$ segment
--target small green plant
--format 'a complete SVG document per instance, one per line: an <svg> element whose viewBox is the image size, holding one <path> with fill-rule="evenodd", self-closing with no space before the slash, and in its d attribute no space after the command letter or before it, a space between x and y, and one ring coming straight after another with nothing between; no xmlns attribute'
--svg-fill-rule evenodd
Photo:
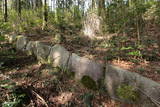
<svg viewBox="0 0 160 107"><path fill-rule="evenodd" d="M87 76L83 76L80 82L86 87L89 89L96 90L97 90L97 84L96 83L91 77Z"/></svg>
<svg viewBox="0 0 160 107"><path fill-rule="evenodd" d="M19 86L17 86L11 89L11 94L9 96L9 100L4 102L2 105L2 107L23 107L23 105L28 103L29 99L28 95L25 93L23 88Z"/></svg>
<svg viewBox="0 0 160 107"><path fill-rule="evenodd" d="M117 88L116 92L117 90L117 95L122 99L126 100L127 101L134 102L138 100L139 94L137 91L133 86L124 84L122 85L118 88Z"/></svg>
<svg viewBox="0 0 160 107"><path fill-rule="evenodd" d="M0 22L0 31L9 32L11 31L11 27L9 26L11 26L10 23L3 23L1 20Z"/></svg>
<svg viewBox="0 0 160 107"><path fill-rule="evenodd" d="M57 69L59 72L63 72L61 73L69 78L73 79L75 75L75 72L71 72L67 67L57 67Z"/></svg>
<svg viewBox="0 0 160 107"><path fill-rule="evenodd" d="M18 86L15 86L15 83L14 85L10 84L4 84L6 85L2 85L0 86L10 91L8 99L4 102L2 103L2 107L23 107L25 103L26 104L29 103L29 97L24 90L24 89ZM5 83L9 81L3 81L0 83Z"/></svg>
<svg viewBox="0 0 160 107"><path fill-rule="evenodd" d="M4 80L1 80L0 83L0 87L7 89L11 89L14 88L15 84L15 83L12 82L8 79Z"/></svg>
<svg viewBox="0 0 160 107"><path fill-rule="evenodd" d="M4 102L2 105L2 107L17 107L17 106L19 102L15 101L11 101L13 102Z"/></svg>
<svg viewBox="0 0 160 107"><path fill-rule="evenodd" d="M129 52L128 55L134 56L141 57L142 55L140 51L131 51L133 52Z"/></svg>
<svg viewBox="0 0 160 107"><path fill-rule="evenodd" d="M5 41L5 37L0 35L0 41Z"/></svg>
<svg viewBox="0 0 160 107"><path fill-rule="evenodd" d="M0 87L1 87L8 91L9 93L8 92L8 96L6 100L6 101L3 102L1 106L4 107L22 107L22 105L28 103L27 101L29 101L29 98L23 88L19 86L16 86L16 83L15 83L8 79L4 80L1 80L0 83Z"/></svg>

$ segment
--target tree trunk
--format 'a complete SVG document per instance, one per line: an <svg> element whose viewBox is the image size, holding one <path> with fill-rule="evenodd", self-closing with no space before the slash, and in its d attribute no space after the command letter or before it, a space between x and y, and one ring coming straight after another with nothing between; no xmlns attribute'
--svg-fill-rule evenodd
<svg viewBox="0 0 160 107"><path fill-rule="evenodd" d="M96 8L96 0L92 0L92 10Z"/></svg>
<svg viewBox="0 0 160 107"><path fill-rule="evenodd" d="M98 12L99 16L101 16L104 20L105 16L105 0L99 0L98 7Z"/></svg>
<svg viewBox="0 0 160 107"><path fill-rule="evenodd" d="M43 31L46 26L47 26L48 16L47 4L47 0L44 0L44 14L43 25L43 29L42 27Z"/></svg>
<svg viewBox="0 0 160 107"><path fill-rule="evenodd" d="M41 6L42 8L42 0L37 0L35 1L36 3L36 7L40 8Z"/></svg>
<svg viewBox="0 0 160 107"><path fill-rule="evenodd" d="M4 21L7 22L8 20L8 14L7 10L8 12L7 7L7 0L5 0L5 4L4 11Z"/></svg>
<svg viewBox="0 0 160 107"><path fill-rule="evenodd" d="M20 18L21 16L21 0L18 0L18 14Z"/></svg>

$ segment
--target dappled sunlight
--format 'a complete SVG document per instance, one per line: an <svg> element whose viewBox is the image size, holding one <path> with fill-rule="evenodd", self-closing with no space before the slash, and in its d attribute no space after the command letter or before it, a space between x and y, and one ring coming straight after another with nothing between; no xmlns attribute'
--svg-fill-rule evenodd
<svg viewBox="0 0 160 107"><path fill-rule="evenodd" d="M57 51L52 54L54 66L58 66L60 64L61 58L62 57L60 53L60 52Z"/></svg>
<svg viewBox="0 0 160 107"><path fill-rule="evenodd" d="M73 93L69 92L62 92L62 94L61 92L59 96L51 97L50 96L49 101L58 105L61 104L65 104L73 99Z"/></svg>
<svg viewBox="0 0 160 107"><path fill-rule="evenodd" d="M115 65L119 66L125 69L129 69L128 70L132 68L134 65L134 63L128 61L118 60L114 60L110 62L114 65Z"/></svg>
<svg viewBox="0 0 160 107"><path fill-rule="evenodd" d="M53 65L54 67L58 67L56 66L61 67L66 67L67 66L70 54L65 48L58 44L52 47L49 55L48 58L49 63Z"/></svg>
<svg viewBox="0 0 160 107"><path fill-rule="evenodd" d="M101 64L97 62L96 62L93 60L91 60L87 58L81 57L75 54L72 54L70 62L71 62L71 69L74 73L75 71L75 78L78 80L82 79L83 76L88 76L92 78L92 79L96 81L102 77L103 64Z"/></svg>
<svg viewBox="0 0 160 107"><path fill-rule="evenodd" d="M160 62L150 61L145 61L145 60L137 64L129 61L119 60L114 60L110 62L112 64L118 66L122 68L130 71L131 72L135 72L151 79L155 81L160 82L160 75L159 73L160 69L159 65L160 67Z"/></svg>

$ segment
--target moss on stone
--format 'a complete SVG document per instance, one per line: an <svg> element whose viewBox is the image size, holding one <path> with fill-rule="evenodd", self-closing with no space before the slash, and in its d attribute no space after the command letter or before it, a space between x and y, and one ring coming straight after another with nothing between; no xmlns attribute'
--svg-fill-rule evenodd
<svg viewBox="0 0 160 107"><path fill-rule="evenodd" d="M96 83L91 77L87 76L83 76L81 80L80 81L83 85L89 89L96 90L97 90L97 84Z"/></svg>
<svg viewBox="0 0 160 107"><path fill-rule="evenodd" d="M122 85L119 87L118 87L116 91L117 91L117 95L122 99L130 102L136 102L137 101L139 97L139 93L138 92L133 86L124 84Z"/></svg>

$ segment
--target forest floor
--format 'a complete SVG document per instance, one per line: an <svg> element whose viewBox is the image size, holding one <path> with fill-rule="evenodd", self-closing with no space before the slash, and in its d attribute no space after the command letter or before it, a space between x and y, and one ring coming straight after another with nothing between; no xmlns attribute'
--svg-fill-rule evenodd
<svg viewBox="0 0 160 107"><path fill-rule="evenodd" d="M24 53L16 51L14 47L10 44L6 42L0 42L0 97L1 95L0 101L0 105L6 101L5 105L6 104L16 104L16 102L26 102L26 97L17 97L21 95L26 94L29 102L27 103L28 107L32 106L36 106L40 107L43 105L47 105L50 107L64 106L68 107L77 106L83 107L88 106L99 107L97 106L110 107L115 107L119 106L126 107L137 107L134 105L130 105L124 104L114 100L110 99L108 95L104 89L96 91L91 90L86 88L81 84L73 79L71 75L66 72L62 72L60 68L53 68L47 65L43 65L39 64L34 57L28 56ZM74 30L67 31L59 35L65 35L59 43L66 48L69 52L75 53L82 57L86 57L90 59L95 60L100 63L108 63L116 65L128 70L131 72L136 72L142 75L155 81L160 83L160 54L152 55L152 54L156 49L152 47L148 47L147 58L154 60L149 60L138 59L137 57L133 58L126 56L125 57L125 53L121 53L113 48L106 48L107 42L108 38L100 37L94 40L91 40L85 37L82 37L77 34L78 31ZM53 32L41 32L33 30L35 32L26 33L22 34L27 36L30 40L35 41L40 41L46 44L52 45L56 44L55 35L54 37ZM20 90L17 96L17 91L11 87L16 87L17 90ZM116 57L117 54L121 57ZM111 37L115 35L114 33Z"/></svg>
<svg viewBox="0 0 160 107"><path fill-rule="evenodd" d="M140 51L144 51L144 57L146 58L140 58L140 59L136 57L134 59L132 56L128 56L126 55L127 51L122 52L122 51L117 50L115 47L111 48L110 46L109 48L105 45L108 45L106 41L111 38L114 37L116 37L116 34L105 35L95 38L97 39L92 40L86 37L82 36L79 36L82 34L76 33L79 31L73 30L67 30L62 33L55 29L54 33L52 32L52 35L48 33L49 32L39 32L38 29L36 33L34 29L33 32L28 33L28 32L23 35L26 35L30 40L35 41L40 41L46 44L52 45L56 44L55 36L57 32L61 35L65 35L64 36L60 38L64 39L60 41L60 44L64 47L70 52L75 53L82 57L84 57L95 60L100 63L107 63L111 64L116 65L129 71L138 73L143 76L151 79L155 81L160 83L160 53L155 50L157 50L157 46L149 46L145 47L148 49L143 49ZM154 30L150 29L150 31L148 31L150 34L149 38L148 39L152 41L152 40L156 38L156 37L150 35L154 35ZM135 39L133 38L127 42L130 44L135 43ZM53 35L54 34L55 32L55 35Z"/></svg>
<svg viewBox="0 0 160 107"><path fill-rule="evenodd" d="M123 104L117 101L111 100L105 90L103 89L95 91L86 88L81 84L73 79L72 75L67 72L62 72L60 68L54 68L47 65L43 65L39 64L38 63L34 57L30 56L28 56L24 53L16 51L12 46L12 45L5 42L1 42L0 45L1 50L0 51L0 106L10 107L14 105L14 107L22 106L29 107L41 107L44 105L50 107L59 107L63 106L68 107L91 107L89 106L98 107L100 106L105 107L114 107L121 106L130 107L134 107L134 105L128 104Z"/></svg>

